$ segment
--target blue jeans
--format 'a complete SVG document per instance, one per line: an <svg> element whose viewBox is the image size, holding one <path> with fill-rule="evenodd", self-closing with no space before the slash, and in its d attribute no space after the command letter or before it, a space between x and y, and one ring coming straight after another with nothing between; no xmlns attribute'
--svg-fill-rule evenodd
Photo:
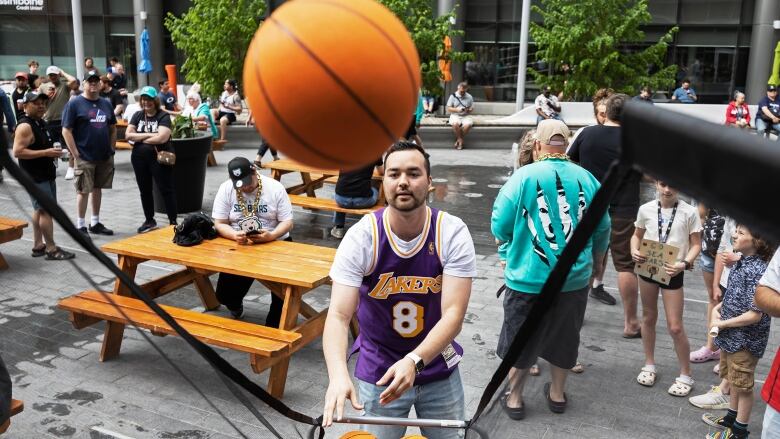
<svg viewBox="0 0 780 439"><path fill-rule="evenodd" d="M364 408L366 416L378 416L404 418L408 416L413 405L418 418L433 419L464 420L465 416L464 399L464 392L458 368L446 379L434 382L409 389L397 399L382 407L379 403L379 396L388 386L379 386L359 380L357 382L360 401L364 404ZM397 439L405 435L406 427L399 426L360 425L360 430L368 432L374 435L379 439ZM464 430L448 428L421 428L422 435L428 439L452 439L464 437Z"/></svg>
<svg viewBox="0 0 780 439"><path fill-rule="evenodd" d="M780 133L780 123L776 124L771 124L765 121L761 117L757 117L755 121L757 132L762 136L767 129L769 127L774 130L778 133ZM777 138L780 140L780 137Z"/></svg>
<svg viewBox="0 0 780 439"><path fill-rule="evenodd" d="M780 413L772 408L771 406L767 405L764 416L762 428L762 439L767 439L776 438L780 437Z"/></svg>
<svg viewBox="0 0 780 439"><path fill-rule="evenodd" d="M372 188L372 196L368 197L346 197L335 194L334 198L338 206L345 208L365 208L374 206L378 199L378 189L373 187ZM346 214L342 212L335 212L334 217L334 225L341 227L345 226Z"/></svg>
<svg viewBox="0 0 780 439"><path fill-rule="evenodd" d="M564 120L560 117L561 116L557 114L553 116L552 115L552 119L557 120L563 121ZM546 120L544 117L537 115L537 126L541 120Z"/></svg>

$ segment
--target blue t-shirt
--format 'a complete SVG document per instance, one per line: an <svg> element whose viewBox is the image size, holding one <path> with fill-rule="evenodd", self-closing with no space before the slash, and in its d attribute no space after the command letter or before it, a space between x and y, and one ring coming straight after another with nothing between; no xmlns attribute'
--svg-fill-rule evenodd
<svg viewBox="0 0 780 439"><path fill-rule="evenodd" d="M173 93L169 91L170 92L159 92L158 96L162 105L163 105L166 110L173 111L175 110L176 101L176 97Z"/></svg>
<svg viewBox="0 0 780 439"><path fill-rule="evenodd" d="M758 116L765 120L767 119L763 113L763 108L768 107L770 112L777 117L780 117L780 103L777 99L771 100L768 96L764 96L758 103L758 110L757 112Z"/></svg>
<svg viewBox="0 0 780 439"><path fill-rule="evenodd" d="M86 161L104 161L110 158L114 153L110 141L110 126L116 124L116 120L111 103L106 99L89 100L81 95L73 98L67 103L63 111L62 127L71 129L80 157Z"/></svg>
<svg viewBox="0 0 780 439"><path fill-rule="evenodd" d="M673 95L675 99L682 103L693 103L696 101L688 94L696 95L695 91L691 86L687 91L681 87L680 87L675 90Z"/></svg>

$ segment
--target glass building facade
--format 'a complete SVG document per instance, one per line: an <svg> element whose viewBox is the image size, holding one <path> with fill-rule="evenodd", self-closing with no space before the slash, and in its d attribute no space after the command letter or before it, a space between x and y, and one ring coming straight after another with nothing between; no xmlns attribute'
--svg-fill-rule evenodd
<svg viewBox="0 0 780 439"><path fill-rule="evenodd" d="M755 0L648 0L648 9L652 16L652 22L644 27L645 41L628 49L649 46L675 25L679 30L667 52L667 64L678 65L677 86L683 78L689 78L700 97L702 103L726 103L734 90L745 90ZM515 102L520 31L521 0L467 0L463 18L465 25L464 50L475 53L475 60L464 64L464 77L471 85L471 92L478 100ZM535 61L535 48L531 37L529 46L528 67L546 71L547 65ZM538 92L533 83L528 83L526 100L533 99ZM541 16L532 12L530 20L541 23ZM532 4L539 5L539 0L533 0ZM659 91L669 93L672 89Z"/></svg>
<svg viewBox="0 0 780 439"><path fill-rule="evenodd" d="M41 7L30 10L20 10L13 4L0 6L0 80L12 81L16 71L27 71L27 61L34 59L40 63L39 75L45 75L45 69L50 65L56 65L72 75L76 74L71 4L71 0L37 0ZM128 77L128 86L132 89L137 86L136 38L134 25L132 0L81 0L84 53L85 57L92 57L97 68L103 73L110 57L116 56L124 66ZM189 0L164 0L163 12L180 13L189 6ZM178 64L179 54L173 47L167 32L163 32L166 62ZM31 0L23 3L37 3Z"/></svg>

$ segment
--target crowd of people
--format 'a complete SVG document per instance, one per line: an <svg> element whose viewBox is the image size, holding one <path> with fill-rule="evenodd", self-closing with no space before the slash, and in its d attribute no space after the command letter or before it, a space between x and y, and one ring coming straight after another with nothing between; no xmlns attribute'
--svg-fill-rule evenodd
<svg viewBox="0 0 780 439"><path fill-rule="evenodd" d="M717 206L692 206L664 181L655 181L656 198L641 205L639 193L643 175L633 170L621 183L586 248L578 258L552 308L512 368L499 403L508 417L517 421L526 418L524 391L528 376L538 374L539 357L550 363L550 378L543 390L549 411L564 414L570 401L565 386L569 371L577 369L580 335L589 296L609 306L618 303L603 287L608 253L612 256L624 315L623 338L641 340L645 354L635 379L638 385L654 387L662 368L675 367L679 374L667 383L670 396L689 397L692 405L710 410L727 409L725 415L703 413L702 421L721 430L707 436L715 439L746 438L754 396L756 366L767 346L771 316L780 316L780 251L757 231L718 214ZM341 240L330 274L334 284L322 342L329 378L323 414L325 426L343 415L345 401L373 416L406 417L413 406L419 418L464 419L463 388L457 366L464 352L455 340L461 329L476 271L476 256L471 236L463 220L427 205L427 193L432 183L430 160L414 128L432 107L423 92L409 131L376 162L340 174L334 191L337 204L348 209L375 206L379 190L371 181L378 172L388 204L346 230L344 213L335 213L331 235ZM632 97L605 89L599 90L592 99L595 123L573 135L562 119L560 99L546 86L535 102L538 124L522 141L518 167L494 200L491 223L504 273L503 319L496 352L502 359L537 301L544 283L595 196L613 160L619 157L623 108ZM75 180L78 230L85 235L114 235L100 220L102 190L112 188L117 117L128 115L126 79L118 62L104 75L90 65L81 82L55 66L46 68L46 81L36 75L37 63L17 75L13 101L19 105L4 116L13 135L13 154L41 190L56 201L56 163L67 149L71 165L65 178ZM156 229L152 185L159 187L170 225L178 222L172 168L156 159L171 137L173 115L186 114L206 126L214 138L224 140L228 127L243 109L237 82L226 80L218 109L210 109L196 89L190 90L182 110L166 81L139 89L137 109L130 114L125 138L133 143L131 159L145 218L137 233ZM254 162L238 156L227 164L228 178L218 189L211 212L218 235L246 246L278 240L292 241L293 210L282 183L260 174L260 161L271 146L263 140ZM683 322L685 276L699 259L708 293L707 344L692 352ZM54 260L72 259L75 255L55 245L51 215L33 198L33 256ZM445 102L459 150L471 126L474 101L465 82ZM216 297L237 320L244 317L243 301L254 279L222 273L217 280ZM764 420L764 437L780 434L780 354L762 391L768 403ZM647 263L646 241L672 246L677 252L661 267L667 280L635 274L637 265ZM675 366L656 363L655 351L659 295L677 359ZM690 364L717 360L721 383L702 395L690 396L695 386ZM780 126L780 103L776 102L777 88L770 84L755 123L764 130ZM727 124L743 129L751 123L743 93L736 93L726 112ZM265 325L278 327L284 301L273 294ZM404 426L364 426L379 438L401 437ZM696 94L685 80L672 99L694 103ZM355 315L361 333L350 350L347 343L347 331ZM428 438L458 437L454 430L422 428ZM347 366L348 355L358 352L354 385ZM653 104L649 87L632 99Z"/></svg>

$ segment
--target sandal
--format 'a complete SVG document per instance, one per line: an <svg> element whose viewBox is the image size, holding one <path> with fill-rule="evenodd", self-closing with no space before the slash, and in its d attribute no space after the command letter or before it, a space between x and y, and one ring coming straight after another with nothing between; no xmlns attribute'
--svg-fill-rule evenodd
<svg viewBox="0 0 780 439"><path fill-rule="evenodd" d="M36 257L41 257L45 255L46 254L45 249L45 244L39 248L33 247L31 252L31 256L35 258Z"/></svg>
<svg viewBox="0 0 780 439"><path fill-rule="evenodd" d="M540 374L540 369L538 365L539 364L533 364L529 370L529 374L532 376L539 376Z"/></svg>
<svg viewBox="0 0 780 439"><path fill-rule="evenodd" d="M685 397L689 395L693 387L693 381L690 384L683 381L678 377L668 390L668 393L671 395L681 397Z"/></svg>
<svg viewBox="0 0 780 439"><path fill-rule="evenodd" d="M53 251L44 253L46 254L45 260L67 260L75 258L75 253L68 252L57 247Z"/></svg>
<svg viewBox="0 0 780 439"><path fill-rule="evenodd" d="M582 363L578 362L577 362L575 366L571 368L571 372L578 374L583 373L584 371L584 366Z"/></svg>
<svg viewBox="0 0 780 439"><path fill-rule="evenodd" d="M640 373L637 377L637 382L641 385L648 387L652 387L655 383L656 378L657 374L654 370L643 366Z"/></svg>
<svg viewBox="0 0 780 439"><path fill-rule="evenodd" d="M703 346L697 350L690 353L690 362L695 363L701 363L709 361L720 360L720 349L714 351L710 350L707 346Z"/></svg>

